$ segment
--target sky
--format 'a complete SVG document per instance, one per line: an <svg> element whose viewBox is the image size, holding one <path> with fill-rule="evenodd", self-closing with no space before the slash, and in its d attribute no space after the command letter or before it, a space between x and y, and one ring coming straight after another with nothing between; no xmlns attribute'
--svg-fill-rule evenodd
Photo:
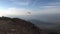
<svg viewBox="0 0 60 34"><path fill-rule="evenodd" d="M15 15L31 15L29 14L33 15L37 15L48 14L59 14L60 12L60 0L0 0L0 16Z"/></svg>

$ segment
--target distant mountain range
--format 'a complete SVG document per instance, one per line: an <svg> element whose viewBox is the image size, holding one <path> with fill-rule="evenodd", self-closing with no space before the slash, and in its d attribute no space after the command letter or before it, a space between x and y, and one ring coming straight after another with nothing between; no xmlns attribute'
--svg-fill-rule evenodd
<svg viewBox="0 0 60 34"><path fill-rule="evenodd" d="M58 26L60 26L60 23L56 22L58 23L54 23L42 21L33 19L30 19L32 20L28 20L31 22L41 28L41 27L44 28L48 28Z"/></svg>
<svg viewBox="0 0 60 34"><path fill-rule="evenodd" d="M8 17L15 17L20 18L26 20L32 20L33 19L41 21L50 22L51 23L60 22L60 14L46 14L40 15L41 14L37 15L31 15L27 16L23 15L9 15L6 17L10 16Z"/></svg>
<svg viewBox="0 0 60 34"><path fill-rule="evenodd" d="M32 19L30 20L28 20L35 24L42 25L53 25L55 23L50 23L38 20Z"/></svg>

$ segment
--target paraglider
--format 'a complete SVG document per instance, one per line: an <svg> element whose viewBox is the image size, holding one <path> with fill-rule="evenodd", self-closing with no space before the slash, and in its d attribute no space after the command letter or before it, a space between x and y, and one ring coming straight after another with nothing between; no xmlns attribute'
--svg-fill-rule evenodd
<svg viewBox="0 0 60 34"><path fill-rule="evenodd" d="M26 12L29 14L31 14L31 12Z"/></svg>
<svg viewBox="0 0 60 34"><path fill-rule="evenodd" d="M30 14L31 16L31 12L30 12L25 13L29 16Z"/></svg>

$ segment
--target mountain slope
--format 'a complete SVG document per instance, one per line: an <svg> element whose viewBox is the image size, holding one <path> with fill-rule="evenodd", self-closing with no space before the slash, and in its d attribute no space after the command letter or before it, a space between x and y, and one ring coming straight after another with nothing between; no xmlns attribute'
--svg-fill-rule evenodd
<svg viewBox="0 0 60 34"><path fill-rule="evenodd" d="M12 18L4 17L0 17L0 34L40 34L41 30L40 29L30 22L28 22L24 20L16 18Z"/></svg>

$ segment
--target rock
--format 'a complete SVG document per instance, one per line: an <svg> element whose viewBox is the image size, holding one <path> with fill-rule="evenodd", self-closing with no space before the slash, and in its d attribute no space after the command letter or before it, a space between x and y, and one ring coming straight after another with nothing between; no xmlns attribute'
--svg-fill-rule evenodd
<svg viewBox="0 0 60 34"><path fill-rule="evenodd" d="M0 17L0 34L40 34L41 29L40 29L36 26L30 22L28 22L24 20L16 18L12 18L4 17Z"/></svg>

